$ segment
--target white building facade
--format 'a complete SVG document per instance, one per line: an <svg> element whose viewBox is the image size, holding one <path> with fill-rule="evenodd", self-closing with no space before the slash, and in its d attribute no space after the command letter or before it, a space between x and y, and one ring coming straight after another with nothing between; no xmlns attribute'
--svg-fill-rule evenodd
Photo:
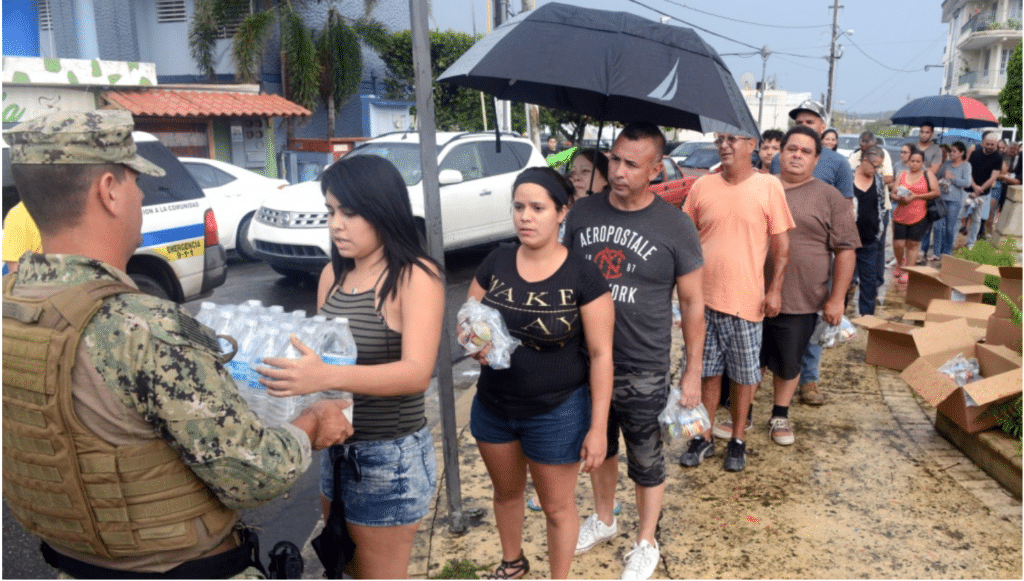
<svg viewBox="0 0 1024 581"><path fill-rule="evenodd" d="M1022 37L1022 5L1020 0L943 0L942 5L942 22L950 24L944 58L943 93L971 97L983 103L999 118L1002 114L997 97L1006 82L1006 70L1009 59Z"/></svg>

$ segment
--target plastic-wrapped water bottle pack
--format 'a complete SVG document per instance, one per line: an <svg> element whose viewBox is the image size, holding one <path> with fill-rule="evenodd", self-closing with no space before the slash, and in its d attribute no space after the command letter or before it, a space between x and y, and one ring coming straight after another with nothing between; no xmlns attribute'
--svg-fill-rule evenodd
<svg viewBox="0 0 1024 581"><path fill-rule="evenodd" d="M295 310L288 314L280 304L266 307L259 300L250 300L238 305L218 305L211 302L202 302L196 320L211 328L219 338L222 352L226 354L235 351L234 357L225 365L235 381L240 393L254 412L269 426L279 425L292 420L309 405L322 398L352 398L352 393L337 391L322 392L299 396L279 397L269 395L265 386L259 382L260 375L255 368L267 366L262 362L266 358L296 358L303 355L291 342L291 334L319 355L324 362L333 365L355 365L357 355L356 346L346 318L330 319L322 315L307 317L304 310ZM344 410L351 423L352 406ZM227 337L234 339L235 345L231 344Z"/></svg>

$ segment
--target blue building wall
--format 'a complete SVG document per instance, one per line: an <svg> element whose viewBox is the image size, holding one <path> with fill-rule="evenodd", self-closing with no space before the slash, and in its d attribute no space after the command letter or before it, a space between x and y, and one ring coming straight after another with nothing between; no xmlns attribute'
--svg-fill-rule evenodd
<svg viewBox="0 0 1024 581"><path fill-rule="evenodd" d="M194 0L186 0L187 22L157 23L155 0L49 0L53 31L38 32L38 16L35 21L36 51L40 56L64 58L98 58L108 60L152 62L156 64L158 83L198 83L209 82L200 73L191 57L188 45L188 26L194 12ZM364 136L364 127L360 95L378 94L386 73L386 65L373 50L363 45L363 79L357 94L344 104L336 117L335 136ZM330 2L303 2L295 4L307 25L318 28L324 24L331 4L346 18L353 19L363 16L365 2L353 0ZM281 83L278 28L273 25L267 44L261 74L261 90L281 94ZM381 0L370 15L391 31L407 30L411 24L407 0ZM230 54L231 39L218 40L215 49L217 82L231 82L235 79ZM296 125L296 137L317 138L326 137L327 112L321 104L310 119ZM283 120L277 120L275 133L278 152L286 147ZM7 26L9 1L5 0L3 26ZM3 52L7 55L6 29ZM36 0L20 0L30 4Z"/></svg>
<svg viewBox="0 0 1024 581"><path fill-rule="evenodd" d="M3 54L9 56L39 57L39 32L37 6L36 0L4 0L2 11L2 26Z"/></svg>

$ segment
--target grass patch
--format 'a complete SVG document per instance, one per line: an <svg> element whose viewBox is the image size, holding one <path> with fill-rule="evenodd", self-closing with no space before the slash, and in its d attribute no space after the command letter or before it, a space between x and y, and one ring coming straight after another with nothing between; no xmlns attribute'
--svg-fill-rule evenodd
<svg viewBox="0 0 1024 581"><path fill-rule="evenodd" d="M429 577L431 579L479 579L478 572L488 570L488 566L481 566L467 559L457 561L451 558L445 565L437 575Z"/></svg>

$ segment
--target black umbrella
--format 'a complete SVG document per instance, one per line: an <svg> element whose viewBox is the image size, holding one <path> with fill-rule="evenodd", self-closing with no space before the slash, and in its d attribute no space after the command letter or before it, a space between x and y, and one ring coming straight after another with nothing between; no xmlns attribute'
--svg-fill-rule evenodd
<svg viewBox="0 0 1024 581"><path fill-rule="evenodd" d="M660 125L706 132L718 131L758 136L757 126L732 75L715 50L690 29L657 23L629 13L589 9L554 2L516 16L476 43L437 79L488 93L500 99L527 103L589 115L601 120L648 121Z"/></svg>

